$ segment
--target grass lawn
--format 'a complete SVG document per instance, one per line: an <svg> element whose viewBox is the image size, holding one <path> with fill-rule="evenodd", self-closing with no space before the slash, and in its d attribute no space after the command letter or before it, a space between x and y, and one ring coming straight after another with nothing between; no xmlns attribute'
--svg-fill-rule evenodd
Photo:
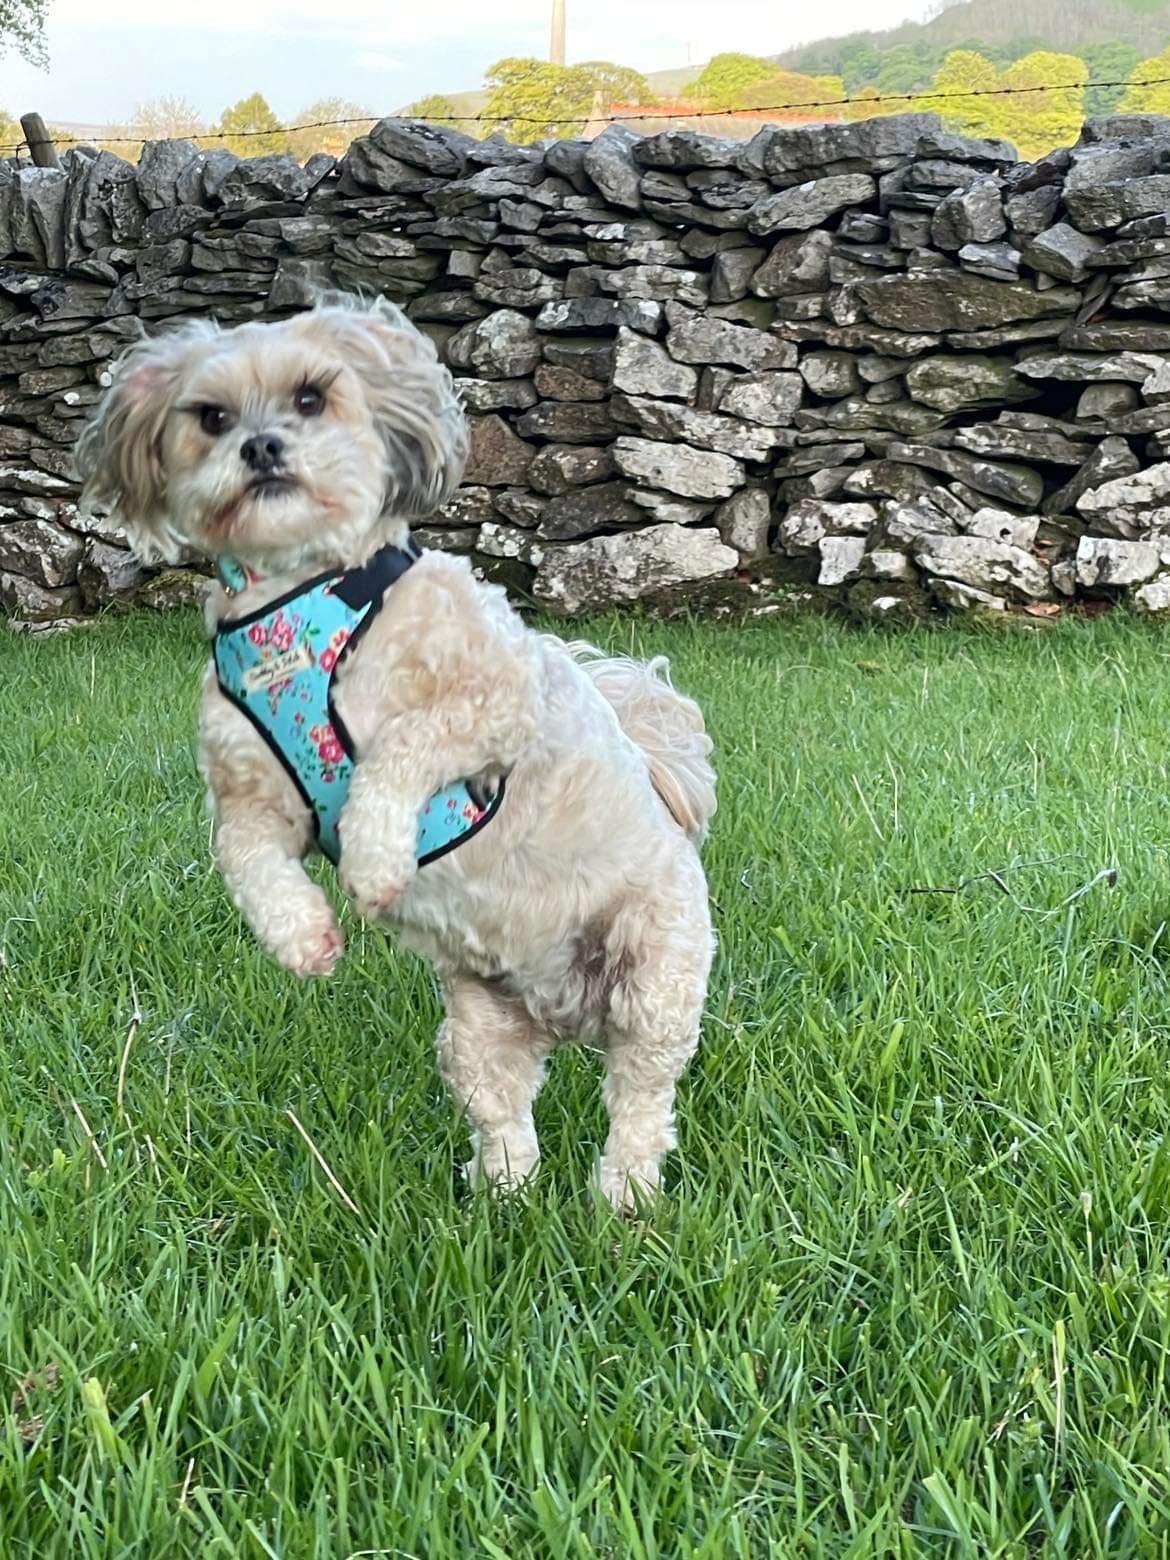
<svg viewBox="0 0 1170 1560"><path fill-rule="evenodd" d="M651 1228L626 1227L595 1207L586 1186L604 1126L596 1057L564 1052L539 1103L545 1169L527 1204L499 1206L457 1195L452 1167L467 1151L431 1061L437 1002L428 970L358 927L336 978L306 988L265 960L242 927L211 867L192 737L202 643L191 621L112 621L65 640L5 640L0 706L0 1370L0 1554L6 1556L575 1557L1163 1555L1170 1549L1170 1106L1166 1078L1170 1041L1170 638L1119 616L1032 635L858 633L819 621L697 628L606 623L605 642L671 652L680 682L703 697L718 744L722 801L708 856L721 943L703 1046L681 1089L681 1153ZM998 870L955 893L912 894ZM309 1138L346 1192L344 1202L313 1155Z"/></svg>

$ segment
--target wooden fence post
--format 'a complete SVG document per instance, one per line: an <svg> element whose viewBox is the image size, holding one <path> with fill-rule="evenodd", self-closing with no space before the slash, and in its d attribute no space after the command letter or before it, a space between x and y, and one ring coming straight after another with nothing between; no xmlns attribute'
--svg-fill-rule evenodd
<svg viewBox="0 0 1170 1560"><path fill-rule="evenodd" d="M61 165L55 144L49 136L43 119L38 113L27 113L21 117L21 124L33 162L37 167L60 169Z"/></svg>

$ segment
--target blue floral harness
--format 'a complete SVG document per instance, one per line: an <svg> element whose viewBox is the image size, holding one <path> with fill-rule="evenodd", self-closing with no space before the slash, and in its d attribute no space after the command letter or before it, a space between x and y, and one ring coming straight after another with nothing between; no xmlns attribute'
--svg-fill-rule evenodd
<svg viewBox="0 0 1170 1560"><path fill-rule="evenodd" d="M381 610L386 592L422 555L412 541L404 547L385 546L363 567L320 575L241 619L221 619L213 638L213 655L220 690L257 730L289 776L313 818L318 847L336 865L340 852L338 822L354 769L354 743L333 702L336 671ZM484 794L477 782L464 779L441 789L428 801L419 819L416 852L420 867L439 858L478 833L494 816L504 796L503 779L493 794ZM229 590L240 588L247 578L238 564L221 559L219 575Z"/></svg>

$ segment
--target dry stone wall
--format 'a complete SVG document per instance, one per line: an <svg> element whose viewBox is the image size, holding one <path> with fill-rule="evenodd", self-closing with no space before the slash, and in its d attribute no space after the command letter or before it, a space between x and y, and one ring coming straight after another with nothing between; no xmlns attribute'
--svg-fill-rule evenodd
<svg viewBox="0 0 1170 1560"><path fill-rule="evenodd" d="M341 159L239 158L181 141L149 144L136 168L108 153L69 151L63 171L0 169L0 603L18 622L48 627L114 604L190 602L204 587L198 561L159 573L139 566L109 518L79 514L70 448L121 350L140 333L196 313L231 322L288 315L328 286L384 292L435 338L461 383L472 426L472 454L463 490L420 530L425 543L472 554L482 569L548 610L566 615L640 600L659 607L768 608L783 600L838 603L855 615L890 620L950 609L1055 613L1079 602L1131 598L1142 611L1170 610L1170 120L1134 116L1090 122L1076 147L1021 165L1008 144L954 137L931 115L903 115L858 124L766 129L744 144L683 130L642 138L614 126L596 140L525 148L408 122L385 121Z"/></svg>

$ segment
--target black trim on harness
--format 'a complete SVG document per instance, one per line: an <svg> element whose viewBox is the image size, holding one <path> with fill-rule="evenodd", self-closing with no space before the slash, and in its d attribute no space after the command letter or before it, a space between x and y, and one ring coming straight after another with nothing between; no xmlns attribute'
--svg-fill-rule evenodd
<svg viewBox="0 0 1170 1560"><path fill-rule="evenodd" d="M217 627L224 626L232 629L249 626L319 586L332 580L337 581L335 591L346 604L355 610L367 602L378 604L380 595L407 572L422 557L422 551L411 538L404 549L391 544L379 550L365 565L347 571L327 570L302 582L294 588L241 617L225 616Z"/></svg>
<svg viewBox="0 0 1170 1560"><path fill-rule="evenodd" d="M447 855L473 838L494 819L504 800L506 781L501 777L498 788L486 811L468 830L452 839L420 858L418 864L420 868L436 861Z"/></svg>
<svg viewBox="0 0 1170 1560"><path fill-rule="evenodd" d="M263 739L296 789L311 818L314 838L320 849L320 817L299 776L265 726L259 721L251 710L237 698L233 692L224 686L219 674L218 656L216 662L217 684L222 695L248 722Z"/></svg>

